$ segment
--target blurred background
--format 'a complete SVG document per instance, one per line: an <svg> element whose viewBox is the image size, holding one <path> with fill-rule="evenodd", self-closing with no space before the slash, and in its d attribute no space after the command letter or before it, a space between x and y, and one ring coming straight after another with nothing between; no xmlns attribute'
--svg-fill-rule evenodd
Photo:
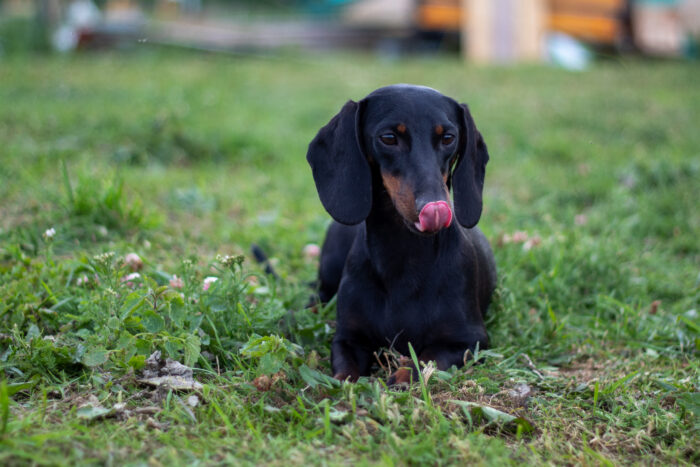
<svg viewBox="0 0 700 467"><path fill-rule="evenodd" d="M700 33L700 0L306 0L0 0L0 54L6 55L24 51L61 52L132 47L144 43L200 50L242 53L270 52L279 49L323 50L362 49L385 55L446 53L460 55L467 60L483 63L506 63L522 61L547 61L570 69L581 69L587 67L594 52L689 58L697 57L697 40Z"/></svg>

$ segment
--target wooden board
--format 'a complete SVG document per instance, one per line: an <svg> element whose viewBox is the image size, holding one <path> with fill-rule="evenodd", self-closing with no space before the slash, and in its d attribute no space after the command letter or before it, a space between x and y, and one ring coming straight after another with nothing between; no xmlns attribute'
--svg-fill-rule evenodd
<svg viewBox="0 0 700 467"><path fill-rule="evenodd" d="M621 28L619 21L614 18L606 16L589 16L570 14L551 14L549 18L549 28L552 30L566 33L581 40L599 43L611 44L615 42L620 34Z"/></svg>
<svg viewBox="0 0 700 467"><path fill-rule="evenodd" d="M512 35L516 36L529 28L521 23L536 21L528 12L542 10L545 16L544 24L547 29L562 32L584 41L601 44L615 44L623 33L623 26L619 17L626 7L627 0L544 0L535 2L519 0L512 3L514 9L519 10L511 24L513 29ZM493 40L492 26L497 23L502 24L511 21L493 17L495 6L504 2L490 1L425 0L419 3L416 12L416 23L419 29L456 32L460 30L486 41ZM476 39L479 43L473 46L478 56L487 56L486 49L491 46ZM526 44L532 44L531 35L524 36Z"/></svg>
<svg viewBox="0 0 700 467"><path fill-rule="evenodd" d="M429 3L418 6L416 16L417 22L420 28L426 30L455 31L459 31L462 23L461 14L461 9L459 4L449 5L451 4L433 4Z"/></svg>

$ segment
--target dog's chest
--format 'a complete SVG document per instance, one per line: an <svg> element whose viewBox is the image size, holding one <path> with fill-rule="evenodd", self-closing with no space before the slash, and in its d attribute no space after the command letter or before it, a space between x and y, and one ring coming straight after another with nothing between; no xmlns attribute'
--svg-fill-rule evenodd
<svg viewBox="0 0 700 467"><path fill-rule="evenodd" d="M392 256L361 251L351 261L341 284L338 297L338 315L340 327L373 347L393 347L406 355L409 341L417 352L423 346L439 343L460 341L467 327L467 318L472 303L474 275L470 268L464 266L464 257L458 244L454 243L443 249L404 249Z"/></svg>
<svg viewBox="0 0 700 467"><path fill-rule="evenodd" d="M389 291L383 298L383 306L381 312L382 319L377 321L377 330L384 340L391 339L397 349L402 352L406 350L409 341L413 344L414 348L443 340L451 341L466 325L464 318L466 314L466 301L461 287L451 287L445 284L436 284L429 280L424 286L427 290L418 290L414 293L406 293L399 291L393 294Z"/></svg>

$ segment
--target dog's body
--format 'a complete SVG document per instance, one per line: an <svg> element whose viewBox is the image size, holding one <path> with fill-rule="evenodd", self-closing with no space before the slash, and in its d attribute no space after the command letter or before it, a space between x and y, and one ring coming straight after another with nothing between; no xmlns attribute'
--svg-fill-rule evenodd
<svg viewBox="0 0 700 467"><path fill-rule="evenodd" d="M397 85L378 89L358 103L350 101L319 133L310 145L307 155L322 203L336 221L330 227L322 250L319 277L321 302L327 302L337 293L337 328L332 347L332 365L335 378L356 380L360 376L369 374L374 352L381 347L392 347L407 356L409 342L421 361L435 360L439 369L462 365L466 351L487 347L488 339L483 321L496 281L496 269L491 250L485 237L475 225L481 214L484 172L488 156L486 147L466 107L429 88ZM450 187L454 190L456 222L449 194ZM392 383L407 378L395 374Z"/></svg>

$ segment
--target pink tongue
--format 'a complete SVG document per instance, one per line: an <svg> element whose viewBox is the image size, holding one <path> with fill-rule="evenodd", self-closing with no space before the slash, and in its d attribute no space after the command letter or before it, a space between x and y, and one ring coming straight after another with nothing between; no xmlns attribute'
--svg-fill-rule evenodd
<svg viewBox="0 0 700 467"><path fill-rule="evenodd" d="M452 212L447 202L443 201L429 202L423 207L419 215L419 222L414 223L417 229L422 232L435 232L444 227L448 227L451 223L452 219Z"/></svg>

